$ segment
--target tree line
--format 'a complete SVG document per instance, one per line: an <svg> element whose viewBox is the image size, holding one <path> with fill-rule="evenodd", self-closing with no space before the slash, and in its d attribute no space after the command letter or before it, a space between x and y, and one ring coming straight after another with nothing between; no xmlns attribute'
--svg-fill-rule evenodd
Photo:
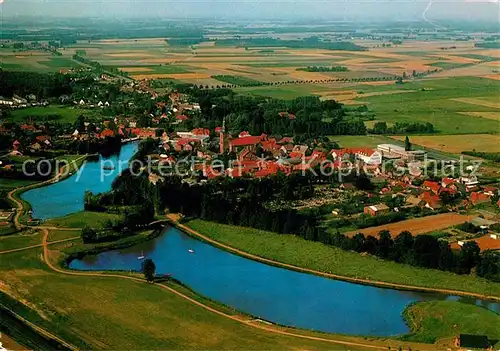
<svg viewBox="0 0 500 351"><path fill-rule="evenodd" d="M346 236L337 232L325 243L346 250L358 252L365 252L383 259L419 267L442 270L462 274L470 274L474 267L478 276L486 278L496 282L500 282L500 255L494 252L487 252L481 255L479 245L473 241L465 242L459 251L453 251L448 243L430 235L423 235L413 236L409 231L403 231L393 239L389 231L384 230L379 233L378 238L359 233L351 237Z"/></svg>
<svg viewBox="0 0 500 351"><path fill-rule="evenodd" d="M331 67L325 66L308 66L304 68L298 68L296 69L300 71L313 72L347 72L349 71L348 67L342 66L335 66Z"/></svg>
<svg viewBox="0 0 500 351"><path fill-rule="evenodd" d="M413 133L426 134L431 134L435 133L434 125L428 122L424 123L415 122L415 123L398 122L388 127L386 122L376 122L373 127L374 128L369 129L369 133L374 134L398 134L405 133L409 134Z"/></svg>

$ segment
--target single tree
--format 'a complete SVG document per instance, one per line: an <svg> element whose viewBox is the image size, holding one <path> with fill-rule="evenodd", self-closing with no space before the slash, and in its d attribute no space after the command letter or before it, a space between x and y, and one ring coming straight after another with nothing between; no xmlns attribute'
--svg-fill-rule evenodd
<svg viewBox="0 0 500 351"><path fill-rule="evenodd" d="M153 282L155 277L156 269L155 262L154 264L153 260L148 258L143 261L142 266L142 272L146 278L147 282Z"/></svg>
<svg viewBox="0 0 500 351"><path fill-rule="evenodd" d="M408 136L406 136L405 141L405 151L411 151L412 147L412 145L410 141Z"/></svg>
<svg viewBox="0 0 500 351"><path fill-rule="evenodd" d="M86 243L90 243L95 242L98 240L98 236L96 232L91 228L87 226L81 230L81 237L83 242Z"/></svg>

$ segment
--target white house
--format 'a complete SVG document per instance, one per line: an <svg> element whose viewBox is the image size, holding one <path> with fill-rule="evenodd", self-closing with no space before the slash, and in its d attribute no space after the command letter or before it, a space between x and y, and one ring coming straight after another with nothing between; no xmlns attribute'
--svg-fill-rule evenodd
<svg viewBox="0 0 500 351"><path fill-rule="evenodd" d="M7 99L2 96L0 96L0 104L3 105L13 105L14 103L14 101L9 99Z"/></svg>

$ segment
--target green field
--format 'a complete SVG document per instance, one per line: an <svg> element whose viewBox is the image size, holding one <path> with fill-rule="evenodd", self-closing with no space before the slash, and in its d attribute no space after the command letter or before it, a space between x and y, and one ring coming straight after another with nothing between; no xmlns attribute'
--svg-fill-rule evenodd
<svg viewBox="0 0 500 351"><path fill-rule="evenodd" d="M394 140L384 136L378 135L367 135L363 136L332 136L328 139L337 143L341 148L356 147L365 147L376 148L379 144L390 143L394 143Z"/></svg>
<svg viewBox="0 0 500 351"><path fill-rule="evenodd" d="M444 61L440 62L431 63L429 66L431 66L436 67L444 69L453 69L469 65L467 64L462 64Z"/></svg>
<svg viewBox="0 0 500 351"><path fill-rule="evenodd" d="M285 263L329 273L352 277L376 280L391 283L414 285L433 288L454 289L490 295L500 296L500 285L483 279L470 276L458 275L441 271L424 269L382 260L371 256L363 256L357 253L345 251L316 242L307 241L292 235L284 235L248 228L220 224L198 220L192 220L185 225L199 232L216 240L255 255Z"/></svg>
<svg viewBox="0 0 500 351"><path fill-rule="evenodd" d="M427 302L422 302L409 306L404 313L405 317L408 321L413 334L405 339L420 342L427 342L432 343L439 339L453 337L460 333L465 334L482 335L486 335L493 344L497 350L500 345L500 315L481 307L473 305L448 301L431 301Z"/></svg>
<svg viewBox="0 0 500 351"><path fill-rule="evenodd" d="M107 220L115 221L119 219L120 215L108 213L100 212L95 212L83 211L77 213L55 219L51 219L44 222L44 225L49 226L61 227L66 228L82 228L88 226L93 228L97 228L102 227L103 222Z"/></svg>
<svg viewBox="0 0 500 351"><path fill-rule="evenodd" d="M432 123L438 132L444 134L500 133L500 127L497 121L460 114L460 112L499 112L495 108L482 105L462 102L451 99L462 98L479 98L486 101L498 102L498 93L500 89L500 81L482 78L466 77L457 77L453 78L417 80L403 84L393 84L376 86L360 84L359 83L346 85L342 83L328 84L292 84L270 87L248 87L236 89L239 93L285 99L292 99L301 96L331 92L335 98L334 92L338 91L340 97L342 90L355 91L360 95L355 101L367 105L370 111L374 112L377 120L385 121L391 123L401 122L412 123L418 122L423 123L428 122ZM363 96L363 94L394 91L406 90L410 93L404 93L369 96Z"/></svg>
<svg viewBox="0 0 500 351"><path fill-rule="evenodd" d="M1 180L0 178L0 191L5 190L5 191L9 191L15 189L19 187L22 187L30 185L37 183L36 181L25 180L9 179L2 178Z"/></svg>
<svg viewBox="0 0 500 351"><path fill-rule="evenodd" d="M20 234L5 236L0 238L0 243L1 251L8 250L35 245L41 244L42 237L39 232L33 233L21 232Z"/></svg>
<svg viewBox="0 0 500 351"><path fill-rule="evenodd" d="M42 61L41 64L48 67L53 68L59 69L64 68L82 68L82 65L76 61L73 60L68 58L62 57L51 57L50 60L46 61Z"/></svg>
<svg viewBox="0 0 500 351"><path fill-rule="evenodd" d="M50 53L41 51L33 52L14 52L7 50L0 50L0 67L5 70L24 71L49 72L59 72L60 69L65 68L67 69L72 68L82 68L81 64L75 61L69 56L54 56Z"/></svg>
<svg viewBox="0 0 500 351"><path fill-rule="evenodd" d="M90 116L94 117L99 116L101 112L100 109L81 109L72 107L53 105L42 107L32 107L14 110L11 113L11 117L12 121L19 122L27 121L28 119L32 119L35 121L57 121L65 123L73 123L79 115Z"/></svg>

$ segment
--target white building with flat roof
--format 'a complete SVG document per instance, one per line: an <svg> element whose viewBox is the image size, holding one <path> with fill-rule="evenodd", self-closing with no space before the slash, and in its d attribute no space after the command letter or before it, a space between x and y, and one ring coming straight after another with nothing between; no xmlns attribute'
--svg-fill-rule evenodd
<svg viewBox="0 0 500 351"><path fill-rule="evenodd" d="M377 146L377 150L382 153L382 156L388 158L396 158L394 157L401 158L407 160L421 160L425 158L426 152L423 150L418 150L406 151L404 147L398 145L392 144L380 144Z"/></svg>

